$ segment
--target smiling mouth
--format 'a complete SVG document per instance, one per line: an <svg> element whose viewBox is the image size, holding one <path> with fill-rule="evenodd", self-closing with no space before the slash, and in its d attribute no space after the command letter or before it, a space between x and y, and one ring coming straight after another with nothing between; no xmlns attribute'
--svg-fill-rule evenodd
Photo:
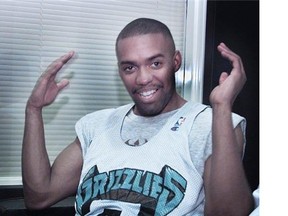
<svg viewBox="0 0 288 216"><path fill-rule="evenodd" d="M153 95L157 90L150 90L148 91L141 92L138 94L142 97L148 97Z"/></svg>

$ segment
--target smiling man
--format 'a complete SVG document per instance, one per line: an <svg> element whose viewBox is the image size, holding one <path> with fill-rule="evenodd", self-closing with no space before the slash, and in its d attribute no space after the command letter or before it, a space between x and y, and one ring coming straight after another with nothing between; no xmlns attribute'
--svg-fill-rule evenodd
<svg viewBox="0 0 288 216"><path fill-rule="evenodd" d="M134 103L112 109L107 109L90 113L79 120L76 124L76 139L57 158L51 167L45 145L42 109L53 102L60 91L69 83L65 80L55 83L55 76L66 62L73 57L73 52L64 55L51 64L39 79L27 103L22 164L25 199L27 207L32 209L47 208L62 199L76 193L75 211L77 215L160 215L191 215L195 216L206 215L248 215L253 207L252 195L244 171L242 163L243 150L245 142L244 132L246 123L244 118L231 112L233 103L246 81L246 77L241 58L222 43L218 47L219 52L232 63L233 68L230 74L223 72L219 79L219 85L211 92L210 99L212 108L198 103L188 102L177 93L175 86L175 74L181 66L181 53L177 51L171 34L167 26L157 20L142 18L130 22L120 33L116 42L116 52L120 76Z"/></svg>
<svg viewBox="0 0 288 216"><path fill-rule="evenodd" d="M146 28L139 22L133 23L136 25L131 24L131 27L123 30L119 35L117 41L116 50L119 67L119 73L128 92L132 98L135 104L134 113L138 115L147 116L151 116L170 111L180 108L186 101L177 94L175 86L175 72L177 72L181 65L182 58L180 52L175 50L175 45L171 34L168 29L162 28L149 24L148 25L154 26L155 29L148 29L151 33L148 34L142 31Z"/></svg>

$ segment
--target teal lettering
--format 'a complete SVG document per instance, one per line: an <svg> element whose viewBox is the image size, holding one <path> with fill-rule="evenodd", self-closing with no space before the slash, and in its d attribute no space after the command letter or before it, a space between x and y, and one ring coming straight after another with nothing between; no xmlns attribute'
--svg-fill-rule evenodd
<svg viewBox="0 0 288 216"><path fill-rule="evenodd" d="M100 174L99 174L93 178L93 197L97 197L97 196L105 193L105 186L108 179L107 175L106 173L102 173Z"/></svg>
<svg viewBox="0 0 288 216"><path fill-rule="evenodd" d="M123 171L123 169L119 170L116 170L115 177L116 181L115 179L115 183L111 189L112 190L118 190L121 186L121 182Z"/></svg>
<svg viewBox="0 0 288 216"><path fill-rule="evenodd" d="M85 202L86 203L90 198L91 200L92 195L91 188L92 183L92 179L90 178L88 179L86 179L86 181L82 183L81 187L79 187L77 196L76 197L76 202L77 210L80 214L81 211L81 208Z"/></svg>
<svg viewBox="0 0 288 216"><path fill-rule="evenodd" d="M161 215L166 215L178 206L184 197L184 192L186 188L187 184L187 181L178 173L174 170L169 167L166 167L165 171L164 186L165 186L163 191L160 196L156 207L156 212L161 212L160 216Z"/></svg>
<svg viewBox="0 0 288 216"><path fill-rule="evenodd" d="M137 170L135 178L133 183L132 190L136 192L141 193L143 189L140 185L140 184L142 177L143 171Z"/></svg>
<svg viewBox="0 0 288 216"><path fill-rule="evenodd" d="M143 188L143 195L148 196L150 191L152 176L153 174L149 172L146 172L145 178L145 182Z"/></svg>
<svg viewBox="0 0 288 216"><path fill-rule="evenodd" d="M145 172L141 170L125 168L111 171L107 174L107 172L99 173L96 165L89 170L78 189L78 192L76 198L76 211L80 214L85 214L89 213L91 204L94 200L107 199L111 199L115 200L141 204L143 212L149 211L158 216L163 216L168 214L174 210L180 204L183 199L187 185L187 181L179 173L168 166L164 166L161 172L158 174L150 172ZM132 197L130 194L131 191L135 192ZM146 204L148 200L150 204Z"/></svg>
<svg viewBox="0 0 288 216"><path fill-rule="evenodd" d="M109 192L114 184L115 180L115 171L110 171L109 174L109 181L108 185L106 189L106 192Z"/></svg>
<svg viewBox="0 0 288 216"><path fill-rule="evenodd" d="M81 190L81 195L84 195L83 202L84 203L92 197L92 193L90 189L92 184L92 179L91 178L87 179L82 185Z"/></svg>
<svg viewBox="0 0 288 216"><path fill-rule="evenodd" d="M156 199L157 199L162 190L163 178L161 176L155 175L153 177L152 187L151 190L150 197L152 197Z"/></svg>
<svg viewBox="0 0 288 216"><path fill-rule="evenodd" d="M129 169L125 169L123 173L125 176L126 174L126 176L122 185L121 188L124 189L130 190L132 186L132 184L131 183L136 171L134 170Z"/></svg>

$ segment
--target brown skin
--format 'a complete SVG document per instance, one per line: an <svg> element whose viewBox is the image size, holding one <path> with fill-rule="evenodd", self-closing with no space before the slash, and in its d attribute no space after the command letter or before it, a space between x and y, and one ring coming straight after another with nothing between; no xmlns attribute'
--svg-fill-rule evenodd
<svg viewBox="0 0 288 216"><path fill-rule="evenodd" d="M145 34L147 35L135 36L120 40L118 44L117 55L118 59L119 73L122 80L127 90L135 104L134 113L138 115L147 116L151 116L177 109L183 105L186 101L177 94L175 86L175 72L177 72L181 65L181 60L182 60L180 52L174 50L170 39L166 38L161 34Z"/></svg>
<svg viewBox="0 0 288 216"><path fill-rule="evenodd" d="M42 111L43 107L51 104L62 89L69 84L66 79L58 83L55 80L56 75L62 67L63 65L67 63L74 53L72 52L61 57L53 62L42 75L37 82L28 100L26 108L25 124L23 141L22 156L22 173L25 202L27 208L36 209L40 209L48 207L61 200L75 193L78 185L83 161L82 160L82 154L79 140L77 138L59 154L52 166L51 167L50 163L45 145L44 125L43 124Z"/></svg>
<svg viewBox="0 0 288 216"><path fill-rule="evenodd" d="M239 126L233 129L232 118L231 114L233 102L243 87L246 81L246 76L241 58L232 51L223 43L218 46L218 50L224 58L227 58L232 64L233 68L230 74L223 72L219 79L219 85L214 88L210 95L210 100L213 110L212 133L212 139L213 145L212 150L212 154L207 160L205 165L204 180L205 195L206 199L205 211L205 215L211 215L215 216L219 215L247 216L253 210L253 202L252 193L246 178L242 163L242 157L244 137Z"/></svg>
<svg viewBox="0 0 288 216"><path fill-rule="evenodd" d="M218 48L223 56L232 62L233 69L230 75L222 73L219 84L211 93L210 100L213 110L212 136L213 146L213 152L206 162L204 174L204 184L206 200L205 205L205 215L248 215L253 206L252 194L246 179L241 159L244 139L242 132L239 126L234 129L232 123L231 113L233 102L245 83L246 79L245 72L240 58L222 43ZM28 208L45 208L70 195L76 193L83 162L80 143L77 137L58 157L51 167L45 146L45 140L42 113L42 109L53 102L61 90L69 84L65 79L58 83L55 80L56 75L67 61L72 58L74 53L69 53L54 61L42 75L35 86L27 103L23 143L22 160L23 182L25 201ZM160 34L148 34L128 38L120 40L117 49L117 56L119 63L119 73L128 91L135 103L134 111L136 115L151 116L177 109L187 102L176 93L174 73L181 67L181 53L173 49L169 40Z"/></svg>

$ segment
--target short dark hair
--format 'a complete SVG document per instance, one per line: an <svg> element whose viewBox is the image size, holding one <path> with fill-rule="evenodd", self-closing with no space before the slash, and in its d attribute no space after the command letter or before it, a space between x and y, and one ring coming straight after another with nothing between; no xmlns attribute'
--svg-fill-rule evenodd
<svg viewBox="0 0 288 216"><path fill-rule="evenodd" d="M156 33L160 33L164 36L170 39L175 50L175 45L173 37L168 27L163 23L157 20L148 18L138 18L127 24L122 30L119 34L116 41L116 48L119 41L119 40L134 36L147 34Z"/></svg>

